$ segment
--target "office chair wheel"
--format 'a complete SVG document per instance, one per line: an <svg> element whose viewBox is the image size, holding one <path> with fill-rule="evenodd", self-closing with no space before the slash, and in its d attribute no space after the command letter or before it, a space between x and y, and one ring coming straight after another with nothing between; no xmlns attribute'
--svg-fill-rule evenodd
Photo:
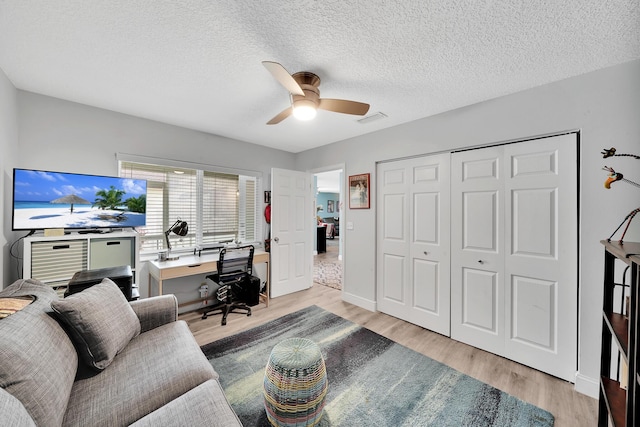
<svg viewBox="0 0 640 427"><path fill-rule="evenodd" d="M247 317L251 316L252 313L250 311L248 314L247 312Z"/></svg>
<svg viewBox="0 0 640 427"><path fill-rule="evenodd" d="M223 326L227 324L226 318L225 320L223 317L221 324Z"/></svg>

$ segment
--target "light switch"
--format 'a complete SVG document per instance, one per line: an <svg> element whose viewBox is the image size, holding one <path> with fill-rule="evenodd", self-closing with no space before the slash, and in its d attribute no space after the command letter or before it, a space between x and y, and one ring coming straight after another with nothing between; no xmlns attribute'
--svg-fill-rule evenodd
<svg viewBox="0 0 640 427"><path fill-rule="evenodd" d="M353 222L347 222L347 229L349 230L353 230L354 228Z"/></svg>

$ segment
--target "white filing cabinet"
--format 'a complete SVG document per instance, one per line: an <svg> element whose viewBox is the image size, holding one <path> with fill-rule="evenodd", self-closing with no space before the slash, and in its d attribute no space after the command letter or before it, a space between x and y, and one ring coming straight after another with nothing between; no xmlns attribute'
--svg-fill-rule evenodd
<svg viewBox="0 0 640 427"><path fill-rule="evenodd" d="M35 278L53 287L66 286L74 274L79 271L127 265L131 266L134 283L138 283L139 271L139 245L138 234L133 231L124 231L99 234L86 234L72 233L64 236L48 237L41 235L30 236L24 239L23 278Z"/></svg>

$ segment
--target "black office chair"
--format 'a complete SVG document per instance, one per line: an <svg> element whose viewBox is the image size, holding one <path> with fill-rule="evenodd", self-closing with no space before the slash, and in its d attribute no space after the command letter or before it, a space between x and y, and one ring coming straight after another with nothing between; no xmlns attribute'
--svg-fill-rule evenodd
<svg viewBox="0 0 640 427"><path fill-rule="evenodd" d="M248 304L257 305L255 299L259 299L259 290L260 279L252 275L254 247L250 245L236 248L225 248L221 250L217 266L217 272L206 277L219 285L216 295L221 304L204 311L202 319L206 319L210 315L223 313L221 325L226 325L228 314L240 309L251 317L251 309ZM253 292L256 287L258 292Z"/></svg>

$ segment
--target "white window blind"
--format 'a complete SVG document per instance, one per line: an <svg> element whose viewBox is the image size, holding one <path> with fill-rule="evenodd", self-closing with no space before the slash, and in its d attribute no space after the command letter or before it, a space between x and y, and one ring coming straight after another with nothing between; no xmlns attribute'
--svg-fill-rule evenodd
<svg viewBox="0 0 640 427"><path fill-rule="evenodd" d="M239 216L240 220L239 229L239 238L243 241L256 241L257 239L256 232L258 224L256 219L259 218L257 198L257 183L255 178L251 177L240 177L239 184L240 190L240 199L245 201L245 203L240 205Z"/></svg>
<svg viewBox="0 0 640 427"><path fill-rule="evenodd" d="M256 178L216 172L141 163L120 161L120 176L147 180L147 217L146 226L140 230L141 236L142 253L156 252L166 247L165 232L179 219L188 223L189 232L184 238L173 233L169 234L172 250L193 248L197 245L230 241L254 242L257 234L256 207L257 203ZM239 187L240 182L249 189Z"/></svg>
<svg viewBox="0 0 640 427"><path fill-rule="evenodd" d="M207 243L233 241L238 239L238 202L239 198L238 189L238 175L223 174L205 171L203 183L203 242Z"/></svg>

